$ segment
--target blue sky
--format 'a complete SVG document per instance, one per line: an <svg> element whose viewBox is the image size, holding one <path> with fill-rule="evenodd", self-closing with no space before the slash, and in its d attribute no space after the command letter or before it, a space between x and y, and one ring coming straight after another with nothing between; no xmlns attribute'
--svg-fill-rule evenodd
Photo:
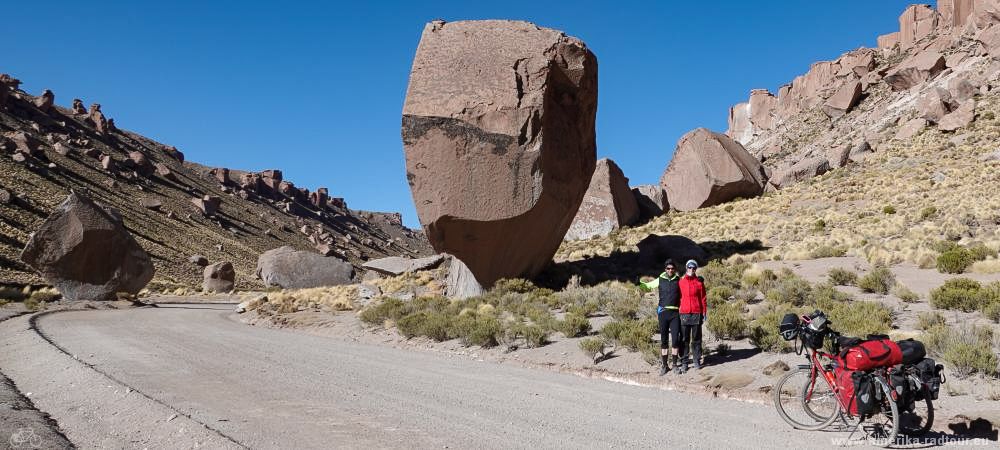
<svg viewBox="0 0 1000 450"><path fill-rule="evenodd" d="M532 1L270 2L256 1L90 2L51 0L42 2L12 2L4 5L3 56L0 71L15 74L29 93L52 88L58 104L68 106L74 97L100 104L117 125L181 148L189 159L210 165L253 170L283 168L286 178L311 189L326 185L333 196L344 196L353 209L401 211L408 226L419 226L406 181L399 127L410 64L424 24L433 19L457 20L497 18L527 20L584 39L599 60L598 154L616 160L634 185L657 182L680 135L699 126L725 131L728 106L746 99L751 88L775 89L808 69L810 64L861 46L875 47L876 35L897 30L897 17L910 2L893 0L787 1L596 1L546 2Z"/></svg>

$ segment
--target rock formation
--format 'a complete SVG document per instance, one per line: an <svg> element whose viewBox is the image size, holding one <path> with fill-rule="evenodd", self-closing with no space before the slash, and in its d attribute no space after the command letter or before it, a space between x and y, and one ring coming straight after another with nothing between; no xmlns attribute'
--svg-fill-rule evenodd
<svg viewBox="0 0 1000 450"><path fill-rule="evenodd" d="M21 254L21 260L33 268L49 283L56 287L66 300L112 300L119 291L135 295L153 278L154 269L149 256L124 227L117 213L106 210L80 194L72 193L55 210L33 235Z"/></svg>
<svg viewBox="0 0 1000 450"><path fill-rule="evenodd" d="M363 268L369 270L385 275L393 276L402 274L406 272L413 272L435 268L443 261L443 255L434 255L428 257L416 259L397 257L390 257L373 260L367 262L362 265Z"/></svg>
<svg viewBox="0 0 1000 450"><path fill-rule="evenodd" d="M75 98L72 102L71 110L74 115L83 115L87 114L87 110L84 105L83 101L81 99Z"/></svg>
<svg viewBox="0 0 1000 450"><path fill-rule="evenodd" d="M35 99L33 103L37 108L43 112L48 113L51 109L54 103L54 94L50 89L45 89L41 95Z"/></svg>
<svg viewBox="0 0 1000 450"><path fill-rule="evenodd" d="M655 185L640 185L632 189L633 196L635 197L640 214L641 220L647 220L653 217L661 215L669 210L669 203L666 198L666 194L661 185L657 184Z"/></svg>
<svg viewBox="0 0 1000 450"><path fill-rule="evenodd" d="M582 203L565 237L566 240L576 240L608 235L611 231L620 227L633 224L639 219L639 208L635 198L629 187L628 180L620 168L612 160L605 158L598 161Z"/></svg>
<svg viewBox="0 0 1000 450"><path fill-rule="evenodd" d="M290 247L286 246L264 252L259 258L256 273L266 286L276 286L286 289L308 288L339 285L352 283L354 275L354 270L351 264L336 257L325 257L316 253L296 250Z"/></svg>
<svg viewBox="0 0 1000 450"><path fill-rule="evenodd" d="M594 124L597 104L597 60L581 40L525 22L497 21L431 22L425 27L414 60L403 111L402 136L405 147L407 176L421 223L434 249L460 258L482 284L490 285L500 278L536 275L549 263L569 227L585 193L596 163Z"/></svg>
<svg viewBox="0 0 1000 450"><path fill-rule="evenodd" d="M737 142L722 134L713 132L704 128L699 128L686 134L679 140L672 159L661 178L660 184L664 189L671 207L680 211L687 211L723 203L739 197L750 198L760 195L764 189L766 178L758 160L751 155Z"/></svg>
<svg viewBox="0 0 1000 450"><path fill-rule="evenodd" d="M215 292L224 293L232 291L235 285L235 270L231 262L219 262L205 267L203 271L203 283L202 287L205 292Z"/></svg>

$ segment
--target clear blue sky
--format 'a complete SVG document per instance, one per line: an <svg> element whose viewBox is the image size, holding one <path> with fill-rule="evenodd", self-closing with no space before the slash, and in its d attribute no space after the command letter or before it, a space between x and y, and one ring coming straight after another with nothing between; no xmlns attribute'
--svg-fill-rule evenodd
<svg viewBox="0 0 1000 450"><path fill-rule="evenodd" d="M502 18L526 20L582 38L599 58L598 154L616 160L634 184L656 183L681 135L699 126L725 131L728 106L746 99L751 88L765 87L773 90L807 70L810 64L860 46L874 47L876 35L897 30L897 17L909 2L893 0L787 1L593 1L551 2L508 0L500 2L466 1L345 2L179 1L163 2L125 1L92 2L50 0L5 2L1 72L10 72L24 81L22 88L33 93L52 88L60 105L68 106L74 97L100 104L117 125L181 148L189 159L210 165L253 170L283 168L286 178L311 189L327 185L332 195L345 197L353 209L401 211L408 226L419 226L405 177L399 120L411 63L424 23L438 17L447 20Z"/></svg>

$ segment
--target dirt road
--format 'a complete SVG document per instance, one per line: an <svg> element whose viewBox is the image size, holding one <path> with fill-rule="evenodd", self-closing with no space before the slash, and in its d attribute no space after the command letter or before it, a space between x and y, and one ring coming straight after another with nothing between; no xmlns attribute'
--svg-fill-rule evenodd
<svg viewBox="0 0 1000 450"><path fill-rule="evenodd" d="M69 355L32 336L29 322L19 318L0 324L0 363L19 386L32 388L34 402L57 419L69 438L81 447L140 447L148 445L273 448L399 448L604 448L686 446L705 448L825 447L838 434L795 432L785 425L770 407L496 364L424 352L415 352L248 326L230 320L231 305L164 305L158 308L63 312L44 316L36 320L37 329ZM31 363L11 352L36 352Z"/></svg>

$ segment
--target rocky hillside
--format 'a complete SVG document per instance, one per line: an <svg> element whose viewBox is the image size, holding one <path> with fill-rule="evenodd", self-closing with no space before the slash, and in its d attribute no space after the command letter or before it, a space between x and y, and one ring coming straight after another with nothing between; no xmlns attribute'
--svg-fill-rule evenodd
<svg viewBox="0 0 1000 450"><path fill-rule="evenodd" d="M331 197L324 187L311 192L283 179L280 169L257 173L206 167L185 160L182 151L117 127L114 120L106 117L97 103L87 108L76 98L69 109L57 105L54 93L46 91L37 97L19 90L19 81L7 75L0 75L0 272L0 284L39 284L43 281L18 258L29 237L72 189L120 212L128 229L151 256L157 273L150 288L200 287L203 268L189 259L202 254L209 262L230 261L235 265L238 288L262 286L253 276L258 257L263 252L284 245L342 257L358 268L368 259L397 255L418 257L432 252L422 232L404 228L399 214L351 210L343 198Z"/></svg>

